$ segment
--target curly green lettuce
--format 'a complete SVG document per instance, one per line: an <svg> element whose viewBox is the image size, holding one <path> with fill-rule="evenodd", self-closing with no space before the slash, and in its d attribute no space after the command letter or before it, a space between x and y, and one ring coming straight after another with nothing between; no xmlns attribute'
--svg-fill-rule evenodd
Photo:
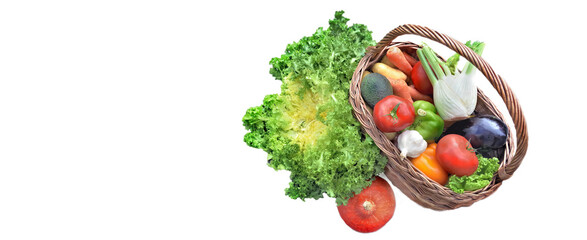
<svg viewBox="0 0 587 240"><path fill-rule="evenodd" d="M248 109L242 120L245 127L249 132L245 134L244 141L251 147L262 149L268 153L268 165L276 170L286 170L291 172L289 186L284 192L293 199L323 198L324 194L337 200L337 204L346 204L349 198L369 185L374 177L382 172L387 160L380 152L370 137L363 134L360 128L360 123L353 117L352 108L348 100L351 77L366 48L375 44L367 27L361 24L347 25L349 19L342 16L344 12L338 11L326 30L320 27L313 35L304 37L297 42L289 44L281 56L271 59L270 73L277 79L282 81L281 93L268 95L264 99L262 105Z"/></svg>
<svg viewBox="0 0 587 240"><path fill-rule="evenodd" d="M490 158L486 158L481 155L477 155L479 162L478 169L472 175L459 177L453 175L449 178L448 187L455 192L461 194L467 191L473 191L481 189L490 184L490 183L496 171L497 172L499 168L499 161L496 157Z"/></svg>

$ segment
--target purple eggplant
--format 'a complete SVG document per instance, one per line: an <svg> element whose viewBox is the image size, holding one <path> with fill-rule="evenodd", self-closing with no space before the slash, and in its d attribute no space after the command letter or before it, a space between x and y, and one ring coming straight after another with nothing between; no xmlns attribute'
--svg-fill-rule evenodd
<svg viewBox="0 0 587 240"><path fill-rule="evenodd" d="M445 131L443 135L452 134L457 134L462 136L469 140L473 148L483 151L489 151L487 150L503 148L508 138L509 131L507 126L503 121L496 117L488 115L484 116L477 116L456 122Z"/></svg>
<svg viewBox="0 0 587 240"><path fill-rule="evenodd" d="M488 158L496 157L499 161L500 164L503 161L505 152L505 146L502 147L494 149L480 149L476 150L477 153L482 155L483 157Z"/></svg>

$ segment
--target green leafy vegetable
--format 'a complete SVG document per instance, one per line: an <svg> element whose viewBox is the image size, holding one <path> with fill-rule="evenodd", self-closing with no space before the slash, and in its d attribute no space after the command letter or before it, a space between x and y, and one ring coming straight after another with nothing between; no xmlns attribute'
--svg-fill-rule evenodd
<svg viewBox="0 0 587 240"><path fill-rule="evenodd" d="M346 204L347 199L369 186L374 176L382 172L387 160L369 137L362 134L360 124L352 115L352 108L348 101L350 82L353 73L366 48L375 44L369 30L363 24L346 25L349 19L342 16L343 11L337 11L328 29L318 28L312 36L308 36L288 45L283 55L272 59L270 73L277 79L282 81L281 94L266 95L262 105L248 109L242 121L248 131L243 139L249 146L262 149L268 153L268 165L277 170L287 170L291 172L289 188L285 189L286 195L294 199L322 198L324 194L337 199L337 204Z"/></svg>
<svg viewBox="0 0 587 240"><path fill-rule="evenodd" d="M486 158L481 155L477 155L479 162L478 168L475 173L469 176L458 177L453 175L449 178L448 187L455 192L461 194L465 191L474 191L483 188L488 185L492 179L494 174L499 168L499 161L496 157L490 158Z"/></svg>
<svg viewBox="0 0 587 240"><path fill-rule="evenodd" d="M455 54L448 58L446 62L446 63L452 74L455 74L456 72L457 65L460 59L460 55L456 52ZM474 51L479 55L481 55L485 46L485 43L477 41L473 42L472 43L470 40L465 43L466 46L470 48ZM467 63L463 71L463 72L468 73L470 73L474 68L473 64Z"/></svg>

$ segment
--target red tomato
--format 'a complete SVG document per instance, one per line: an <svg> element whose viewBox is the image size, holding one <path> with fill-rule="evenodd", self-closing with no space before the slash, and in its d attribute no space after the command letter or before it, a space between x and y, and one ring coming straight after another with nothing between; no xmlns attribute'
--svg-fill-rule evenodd
<svg viewBox="0 0 587 240"><path fill-rule="evenodd" d="M411 125L414 121L415 117L415 111L413 105L409 103L403 98L394 95L390 95L379 101L374 107L373 113L375 125L383 132L395 132L400 131L406 128Z"/></svg>
<svg viewBox="0 0 587 240"><path fill-rule="evenodd" d="M420 92L427 95L432 95L433 93L433 87L420 61L418 61L414 66L410 75L411 78L413 82L415 88Z"/></svg>
<svg viewBox="0 0 587 240"><path fill-rule="evenodd" d="M341 217L346 224L354 230L359 232L366 233L376 231L385 225L392 217L394 213L396 204L393 190L387 181L380 177L376 177L370 186L366 188L359 193L349 199L347 205L342 205L338 206L338 210Z"/></svg>
<svg viewBox="0 0 587 240"><path fill-rule="evenodd" d="M474 173L478 167L478 159L473 148L467 139L462 136L455 134L448 134L439 140L436 153L438 162L448 172L457 176L468 176Z"/></svg>

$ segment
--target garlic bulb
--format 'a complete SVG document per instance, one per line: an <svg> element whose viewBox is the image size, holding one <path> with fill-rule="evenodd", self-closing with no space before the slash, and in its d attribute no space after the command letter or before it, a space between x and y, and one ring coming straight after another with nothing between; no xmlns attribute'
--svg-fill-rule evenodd
<svg viewBox="0 0 587 240"><path fill-rule="evenodd" d="M423 138L417 131L413 130L407 130L403 132L398 136L398 142L397 146L401 153L399 154L403 157L409 157L413 158L418 156L426 150L427 146L427 142Z"/></svg>

